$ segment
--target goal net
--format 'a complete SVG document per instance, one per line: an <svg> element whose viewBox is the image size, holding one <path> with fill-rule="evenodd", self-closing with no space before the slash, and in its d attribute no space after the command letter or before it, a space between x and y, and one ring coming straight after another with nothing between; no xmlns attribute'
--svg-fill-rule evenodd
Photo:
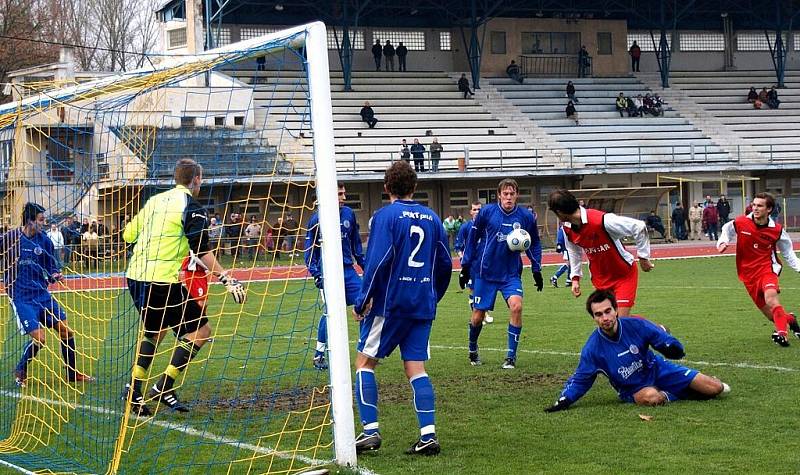
<svg viewBox="0 0 800 475"><path fill-rule="evenodd" d="M332 122L325 26L316 22L190 56L152 56L150 67L81 84L12 84L15 101L0 107L0 229L6 237L0 244L0 266L6 277L0 296L0 468L32 473L296 473L327 462L354 463L351 392L338 225ZM173 172L177 159L194 158L204 169L198 200L212 219L208 231L210 245L223 266L245 285L248 300L241 306L212 277L206 308L212 337L175 377L175 392L190 411L182 414L155 400L146 400L152 416L132 410L126 385L131 383L143 327L124 280L132 246L123 240L123 229L152 196L174 187ZM319 371L311 364L323 302L304 267L306 223L318 211L321 232L333 238L323 240L331 371ZM180 343L177 335L167 331L147 371L142 388L149 389L167 369ZM51 251L30 229L19 231L26 202L42 205L46 221L41 230L54 244ZM66 278L48 287L56 305L47 302L43 286L22 289L24 278L34 282L52 274L54 265ZM44 332L41 345L31 343L30 322Z"/></svg>

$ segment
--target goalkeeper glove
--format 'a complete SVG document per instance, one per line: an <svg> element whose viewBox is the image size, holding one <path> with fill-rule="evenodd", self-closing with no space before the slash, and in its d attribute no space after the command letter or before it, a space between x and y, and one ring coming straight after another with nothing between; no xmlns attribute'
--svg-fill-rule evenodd
<svg viewBox="0 0 800 475"><path fill-rule="evenodd" d="M551 413L560 411L565 410L571 405L571 401L567 398L562 396L557 400L555 404L545 409L545 412Z"/></svg>
<svg viewBox="0 0 800 475"><path fill-rule="evenodd" d="M459 286L462 290L466 288L467 285L470 280L470 269L469 265L463 265L459 274Z"/></svg>
<svg viewBox="0 0 800 475"><path fill-rule="evenodd" d="M219 278L220 282L226 287L226 289L231 295L234 301L239 304L243 304L246 299L246 292L243 286L237 279L226 274L221 274Z"/></svg>
<svg viewBox="0 0 800 475"><path fill-rule="evenodd" d="M533 271L533 279L534 277L535 284L537 291L541 292L543 289L544 284L542 275L540 271Z"/></svg>
<svg viewBox="0 0 800 475"><path fill-rule="evenodd" d="M315 276L314 279L314 283L315 287L321 290L322 288L323 290L323 277L321 276Z"/></svg>

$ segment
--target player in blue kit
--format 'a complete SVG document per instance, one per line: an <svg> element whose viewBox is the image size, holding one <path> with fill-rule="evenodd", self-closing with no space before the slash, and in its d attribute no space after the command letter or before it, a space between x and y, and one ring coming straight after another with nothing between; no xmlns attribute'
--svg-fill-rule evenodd
<svg viewBox="0 0 800 475"><path fill-rule="evenodd" d="M587 300L586 308L598 327L589 337L581 352L580 361L575 373L567 381L558 401L545 411L554 412L566 409L586 393L592 386L598 373L604 373L622 401L651 406L683 399L705 400L730 391L730 387L716 378L705 375L696 370L675 364L653 353L650 347L670 359L682 359L685 354L682 344L659 326L643 318L618 317L616 299L611 291L599 290L592 293Z"/></svg>
<svg viewBox="0 0 800 475"><path fill-rule="evenodd" d="M566 271L567 275L566 286L571 288L571 282L569 270L569 256L566 247L566 239L563 227L559 224L557 231L556 248L556 252L561 254L566 263L560 266L555 273L550 279L551 284L556 288L558 287L558 280Z"/></svg>
<svg viewBox="0 0 800 475"><path fill-rule="evenodd" d="M62 356L66 367L66 381L71 382L94 381L94 378L83 374L76 369L75 357L76 351L73 333L66 322L67 315L48 291L48 284L64 281L56 259L53 244L42 230L45 225L44 208L36 203L26 203L22 213L22 227L5 233L0 239L0 259L2 263L3 279L20 332L29 336L30 340L25 345L22 356L14 371L16 385L26 387L28 365L45 343L46 333L45 328L53 328L60 336Z"/></svg>
<svg viewBox="0 0 800 475"><path fill-rule="evenodd" d="M523 294L521 277L522 263L519 253L511 251L506 242L506 235L516 228L524 229L530 234L532 242L526 253L531 262L531 267L537 291L542 291L543 285L541 270L541 248L536 219L528 209L517 206L518 186L514 179L503 179L498 186L498 203L488 204L481 209L474 221L472 229L469 234L461 262L462 270L459 277L461 286L472 278L474 289L473 310L469 326L469 362L475 366L482 364L478 352L478 340L487 311L493 310L497 292L501 292L509 308L510 314L508 329L508 350L502 369L512 369L516 367L517 349L522 327L522 312Z"/></svg>
<svg viewBox="0 0 800 475"><path fill-rule="evenodd" d="M434 455L439 453L440 448L435 429L435 410L433 386L425 370L424 362L429 359L429 337L437 306L448 287L452 269L448 240L440 218L430 209L411 200L418 180L416 174L407 161L400 160L387 169L384 180L384 188L392 203L378 210L372 218L362 289L353 309L355 319L360 322L360 333L357 348L355 394L364 431L356 438L356 451L361 452L379 449L382 443L378 421L378 393L374 370L380 360L388 356L399 346L404 368L412 388L414 405L420 429L420 437L405 453L416 455Z"/></svg>
<svg viewBox="0 0 800 475"><path fill-rule="evenodd" d="M482 208L482 204L479 200L472 203L470 211L470 219L461 226L455 240L454 248L457 253L459 258L463 258L464 249L469 233L472 229L474 220ZM468 300L471 312L473 309L473 286L471 281L469 282L459 282L461 289L469 288L469 298ZM486 324L493 322L493 317L487 311L483 323Z"/></svg>
<svg viewBox="0 0 800 475"><path fill-rule="evenodd" d="M361 289L362 281L353 266L356 262L363 270L364 266L363 250L358 223L352 209L344 205L346 194L345 184L338 183L338 198L340 210L340 229L342 248L346 305L353 305ZM322 268L321 250L318 215L316 212L309 221L305 241L305 262L309 272L314 279L315 286L322 291L324 287ZM325 358L325 352L327 348L327 316L325 312L319 319L316 349L313 360L314 368L324 370L328 368ZM322 295L324 301L324 291Z"/></svg>

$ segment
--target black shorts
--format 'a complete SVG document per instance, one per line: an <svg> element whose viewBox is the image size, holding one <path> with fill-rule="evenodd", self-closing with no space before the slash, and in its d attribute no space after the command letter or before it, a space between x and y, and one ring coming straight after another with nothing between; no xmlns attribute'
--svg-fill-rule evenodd
<svg viewBox="0 0 800 475"><path fill-rule="evenodd" d="M128 287L135 306L140 313L146 332L156 333L169 328L179 337L186 334L194 332L208 324L208 320L205 316L203 307L191 298L186 288L181 283L165 284L139 281L128 279Z"/></svg>

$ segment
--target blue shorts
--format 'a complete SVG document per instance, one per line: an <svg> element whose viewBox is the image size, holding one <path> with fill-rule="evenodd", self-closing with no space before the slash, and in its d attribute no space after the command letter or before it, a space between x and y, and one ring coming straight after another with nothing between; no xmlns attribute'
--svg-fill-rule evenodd
<svg viewBox="0 0 800 475"><path fill-rule="evenodd" d="M384 317L371 315L360 322L360 333L357 347L357 351L371 358L380 359L389 356L396 347L400 347L402 361L425 361L429 359L429 338L433 320L396 318L386 319Z"/></svg>
<svg viewBox="0 0 800 475"><path fill-rule="evenodd" d="M46 299L39 300L34 302L10 300L12 309L15 313L18 327L22 335L27 334L42 327L50 328L54 328L57 322L63 321L67 318L66 314L53 297L48 295Z"/></svg>
<svg viewBox="0 0 800 475"><path fill-rule="evenodd" d="M666 393L670 401L675 401L687 398L686 390L699 371L679 365L670 361L661 358L657 358L653 369L656 373L655 380L653 384L657 389ZM621 399L626 402L634 402L633 395L644 387L644 386L631 391L624 395L620 395Z"/></svg>
<svg viewBox="0 0 800 475"><path fill-rule="evenodd" d="M523 297L523 289L520 277L514 277L505 282L492 282L484 280L478 277L473 277L474 288L473 295L474 309L479 310L494 310L494 306L496 298L497 292L500 291L506 301L512 296L517 295Z"/></svg>
<svg viewBox="0 0 800 475"><path fill-rule="evenodd" d="M346 301L346 306L351 306L355 304L357 298L360 293L362 285L362 279L358 274L353 266L345 266L344 271L344 281Z"/></svg>

